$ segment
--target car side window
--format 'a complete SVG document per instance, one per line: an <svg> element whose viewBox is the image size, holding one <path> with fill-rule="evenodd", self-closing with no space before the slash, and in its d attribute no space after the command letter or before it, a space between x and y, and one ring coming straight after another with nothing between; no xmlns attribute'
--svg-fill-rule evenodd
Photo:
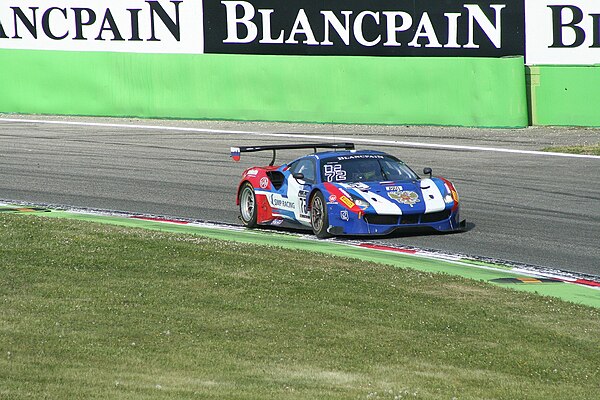
<svg viewBox="0 0 600 400"><path fill-rule="evenodd" d="M302 173L304 176L304 181L308 183L314 183L316 176L316 169L315 165L314 160L310 159L303 159L294 163L290 166L290 170L292 174L298 173Z"/></svg>

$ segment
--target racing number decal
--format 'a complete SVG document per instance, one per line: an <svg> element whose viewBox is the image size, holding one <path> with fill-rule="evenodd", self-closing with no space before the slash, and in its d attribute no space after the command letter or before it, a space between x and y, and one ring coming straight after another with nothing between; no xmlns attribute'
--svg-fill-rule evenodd
<svg viewBox="0 0 600 400"><path fill-rule="evenodd" d="M309 226L310 220L308 209L310 206L307 198L310 192L311 185L307 185L301 184L290 174L287 180L288 185L285 198L293 205L288 211L293 211L292 215L288 214L286 218L291 219L304 225Z"/></svg>
<svg viewBox="0 0 600 400"><path fill-rule="evenodd" d="M343 167L339 164L332 165L327 163L324 167L324 174L328 182L330 182L334 180L337 181L345 181L346 179L346 171L341 168Z"/></svg>
<svg viewBox="0 0 600 400"><path fill-rule="evenodd" d="M298 192L299 208L299 213L300 217L305 218L309 218L308 211L307 197L309 192L305 190L301 190Z"/></svg>

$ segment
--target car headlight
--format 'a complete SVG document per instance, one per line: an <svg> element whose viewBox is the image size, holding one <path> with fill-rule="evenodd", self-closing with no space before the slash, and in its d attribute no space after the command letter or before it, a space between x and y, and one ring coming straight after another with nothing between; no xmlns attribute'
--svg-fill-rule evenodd
<svg viewBox="0 0 600 400"><path fill-rule="evenodd" d="M371 206L370 205L367 201L366 201L362 199L354 199L355 204L360 207L360 208L364 210Z"/></svg>
<svg viewBox="0 0 600 400"><path fill-rule="evenodd" d="M454 202L456 203L454 204L458 204L458 195L454 187L451 183L447 182L444 183L444 184L446 191L444 198L445 203L448 204Z"/></svg>

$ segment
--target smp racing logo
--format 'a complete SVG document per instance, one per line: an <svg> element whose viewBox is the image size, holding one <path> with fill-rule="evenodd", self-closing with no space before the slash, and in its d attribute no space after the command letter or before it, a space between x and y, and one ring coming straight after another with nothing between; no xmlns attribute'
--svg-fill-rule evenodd
<svg viewBox="0 0 600 400"><path fill-rule="evenodd" d="M362 1L356 0L335 1L289 0L284 2L272 0L205 0L205 52L227 53L280 54L375 55L418 56L425 55L448 56L500 56L524 54L524 1L454 0L410 0L399 2L395 0Z"/></svg>
<svg viewBox="0 0 600 400"><path fill-rule="evenodd" d="M283 198L279 197L274 194L270 194L270 202L272 206L276 208L280 208L292 210L295 210L296 206L294 202L285 198Z"/></svg>

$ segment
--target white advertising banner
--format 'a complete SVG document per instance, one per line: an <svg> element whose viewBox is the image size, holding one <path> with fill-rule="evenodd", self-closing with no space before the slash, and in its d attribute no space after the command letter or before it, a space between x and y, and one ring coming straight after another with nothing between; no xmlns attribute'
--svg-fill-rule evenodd
<svg viewBox="0 0 600 400"><path fill-rule="evenodd" d="M491 4L486 0L413 0L399 3L393 0L366 1L272 0L225 1L221 0L0 0L0 49L15 49L157 53L295 54L304 55L461 56L497 57L524 54L527 65L553 64L600 65L600 0L519 0Z"/></svg>
<svg viewBox="0 0 600 400"><path fill-rule="evenodd" d="M203 53L204 49L202 0L9 0L0 0L0 49L16 49L125 52L144 53Z"/></svg>
<svg viewBox="0 0 600 400"><path fill-rule="evenodd" d="M585 65L600 64L600 0L525 0L525 12L526 64L530 65L551 64L562 64Z"/></svg>

